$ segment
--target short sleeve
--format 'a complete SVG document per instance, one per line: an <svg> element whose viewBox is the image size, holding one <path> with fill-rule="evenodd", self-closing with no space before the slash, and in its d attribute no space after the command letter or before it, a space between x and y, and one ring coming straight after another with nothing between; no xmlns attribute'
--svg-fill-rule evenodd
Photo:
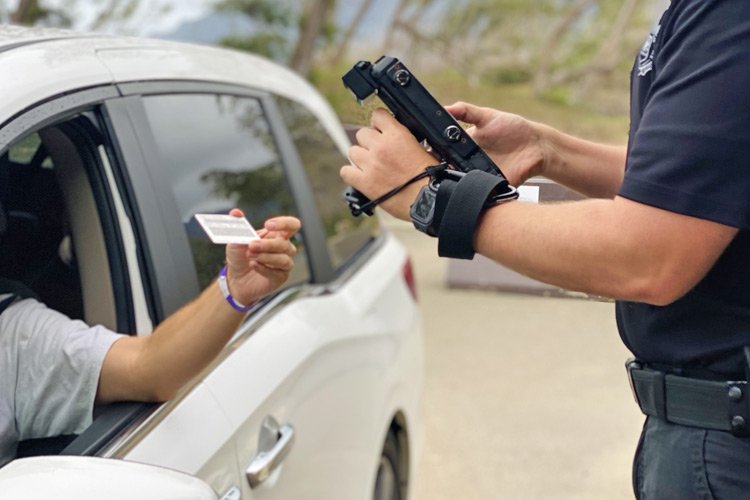
<svg viewBox="0 0 750 500"><path fill-rule="evenodd" d="M4 335L12 335L16 356L15 416L19 440L79 433L91 424L93 407L101 368L105 356L112 344L121 336L101 326L90 327L81 321L71 319L32 299L26 299L13 305L2 315Z"/></svg>
<svg viewBox="0 0 750 500"><path fill-rule="evenodd" d="M654 60L654 79L649 92L643 101L639 124L631 134L627 168L620 195L645 204L743 229L750 229L750 48L750 3L745 0L682 1L678 11L661 30L658 51Z"/></svg>

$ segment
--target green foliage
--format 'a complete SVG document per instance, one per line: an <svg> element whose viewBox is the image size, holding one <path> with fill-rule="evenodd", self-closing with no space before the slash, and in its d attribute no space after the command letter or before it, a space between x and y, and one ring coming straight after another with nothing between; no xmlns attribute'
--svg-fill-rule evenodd
<svg viewBox="0 0 750 500"><path fill-rule="evenodd" d="M572 100L571 96L571 92L569 88L562 86L557 86L559 87L554 87L547 90L540 95L540 98L545 101L556 104L562 106L569 106Z"/></svg>
<svg viewBox="0 0 750 500"><path fill-rule="evenodd" d="M241 14L252 20L253 28L251 33L229 37L221 41L221 45L262 55L283 64L287 64L303 75L307 73L315 52L333 41L339 32L339 27L332 21L333 17L327 9L335 10L335 0L321 3L305 2L297 2L293 0L223 0L216 6L219 10ZM305 36L306 28L311 28L309 41ZM315 19L313 25L307 26L311 19Z"/></svg>
<svg viewBox="0 0 750 500"><path fill-rule="evenodd" d="M24 24L31 25L36 24L46 18L50 15L50 10L45 8L40 5L38 1L34 1L30 3L30 7L25 17L21 22Z"/></svg>
<svg viewBox="0 0 750 500"><path fill-rule="evenodd" d="M228 11L241 13L268 26L287 27L291 25L296 19L296 13L287 0L221 0L217 6L218 10Z"/></svg>
<svg viewBox="0 0 750 500"><path fill-rule="evenodd" d="M654 8L650 0L639 0L632 15L625 16L632 6L620 0L471 0L454 0L442 15L434 44L440 44L443 60L449 64L498 84L523 83L533 79L535 89L556 102L573 102L577 93L549 87L591 85L595 80L598 85L608 81L601 72L604 66L606 72L619 71L618 61L635 53L651 22ZM621 87L615 87L612 92L621 92ZM621 76L627 79L627 71Z"/></svg>
<svg viewBox="0 0 750 500"><path fill-rule="evenodd" d="M533 76L532 73L528 67L516 66L500 66L489 69L485 74L484 77L490 84L514 84L530 82Z"/></svg>
<svg viewBox="0 0 750 500"><path fill-rule="evenodd" d="M237 205L241 208L248 207L253 207L252 215L253 223L261 222L271 216L286 213L293 213L293 201L284 177L280 174L281 168L277 159L265 166L249 171L234 172L221 170L212 171L202 176L201 180L213 185L216 195L228 199L236 200ZM280 193L284 193L283 197Z"/></svg>
<svg viewBox="0 0 750 500"><path fill-rule="evenodd" d="M220 41L221 45L240 50L262 55L278 62L286 63L291 55L292 47L291 33L296 31L299 21L299 14L290 0L222 0L217 6L218 10L242 14L253 20L256 25L256 33L244 36L231 36Z"/></svg>
<svg viewBox="0 0 750 500"><path fill-rule="evenodd" d="M19 1L15 13L16 23L29 26L36 25L44 25L60 27L69 27L72 21L68 15L64 10L50 8L44 5L38 0L31 0L22 5Z"/></svg>
<svg viewBox="0 0 750 500"><path fill-rule="evenodd" d="M242 37L238 36L225 37L219 42L222 46L261 55L278 62L286 62L289 56L289 40L285 37L277 33L267 32L252 36L246 36Z"/></svg>
<svg viewBox="0 0 750 500"><path fill-rule="evenodd" d="M140 3L140 0L129 0L122 11L121 16L125 19L131 17L137 9Z"/></svg>

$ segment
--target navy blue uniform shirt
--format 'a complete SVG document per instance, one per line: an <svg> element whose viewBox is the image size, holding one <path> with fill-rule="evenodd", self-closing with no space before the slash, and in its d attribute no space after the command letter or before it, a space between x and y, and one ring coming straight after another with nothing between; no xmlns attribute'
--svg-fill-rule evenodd
<svg viewBox="0 0 750 500"><path fill-rule="evenodd" d="M644 204L738 228L738 235L704 279L684 297L664 307L628 302L617 302L617 322L622 339L635 355L647 361L680 366L704 367L725 374L744 374L741 347L750 344L750 140L750 0L673 0L641 51L632 73L631 102L631 124L625 177L619 195Z"/></svg>

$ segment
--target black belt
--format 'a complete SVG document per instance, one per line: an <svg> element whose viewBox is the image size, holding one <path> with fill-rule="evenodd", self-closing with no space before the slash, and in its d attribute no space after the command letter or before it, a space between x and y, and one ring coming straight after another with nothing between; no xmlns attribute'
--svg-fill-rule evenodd
<svg viewBox="0 0 750 500"><path fill-rule="evenodd" d="M747 380L729 381L721 381L705 380L681 376L645 367L635 359L629 359L626 365L631 386L635 399L644 414L656 417L677 424L731 432L736 437L750 437L750 388Z"/></svg>

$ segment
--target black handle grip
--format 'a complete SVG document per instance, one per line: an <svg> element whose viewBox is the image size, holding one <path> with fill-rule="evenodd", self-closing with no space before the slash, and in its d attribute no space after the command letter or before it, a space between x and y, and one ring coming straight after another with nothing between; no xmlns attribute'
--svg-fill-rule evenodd
<svg viewBox="0 0 750 500"><path fill-rule="evenodd" d="M350 186L344 191L343 198L348 202L352 215L356 217L364 213L369 216L373 215L372 209L368 209L362 210L362 207L366 204L370 202L370 199L352 187Z"/></svg>

